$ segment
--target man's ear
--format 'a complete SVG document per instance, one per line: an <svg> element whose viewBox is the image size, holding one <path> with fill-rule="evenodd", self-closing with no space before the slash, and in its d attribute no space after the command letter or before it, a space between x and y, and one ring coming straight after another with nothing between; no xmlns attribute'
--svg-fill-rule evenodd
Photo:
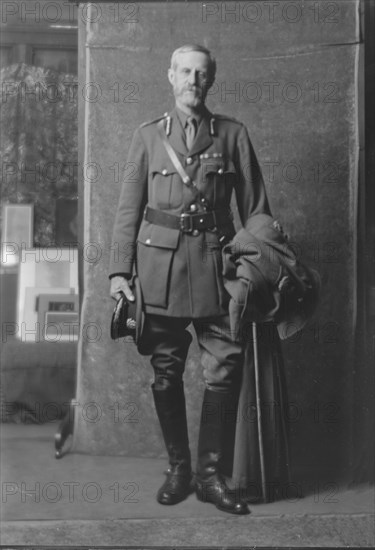
<svg viewBox="0 0 375 550"><path fill-rule="evenodd" d="M207 92L210 90L213 85L215 81L215 77L213 77L213 78L209 83L207 87Z"/></svg>
<svg viewBox="0 0 375 550"><path fill-rule="evenodd" d="M170 82L173 87L174 85L174 78L175 74L173 69L171 68L169 68L168 71L168 76L169 82Z"/></svg>

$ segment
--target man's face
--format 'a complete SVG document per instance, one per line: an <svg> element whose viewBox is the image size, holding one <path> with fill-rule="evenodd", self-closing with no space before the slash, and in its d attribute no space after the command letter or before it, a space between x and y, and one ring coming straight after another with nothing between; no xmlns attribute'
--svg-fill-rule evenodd
<svg viewBox="0 0 375 550"><path fill-rule="evenodd" d="M177 63L175 67L169 69L168 74L169 80L173 87L174 94L176 99L176 104L181 107L186 107L192 109L196 109L203 105L209 88L208 81L208 76L209 58L202 52L197 52L193 51L178 54L176 58Z"/></svg>

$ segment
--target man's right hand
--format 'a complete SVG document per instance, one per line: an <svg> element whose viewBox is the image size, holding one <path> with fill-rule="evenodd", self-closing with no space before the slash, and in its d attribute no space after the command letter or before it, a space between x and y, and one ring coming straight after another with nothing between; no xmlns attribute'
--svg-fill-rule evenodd
<svg viewBox="0 0 375 550"><path fill-rule="evenodd" d="M119 300L121 296L120 292L122 291L125 295L128 301L134 302L135 298L129 286L128 280L122 276L115 276L111 278L110 294L113 299L117 301Z"/></svg>

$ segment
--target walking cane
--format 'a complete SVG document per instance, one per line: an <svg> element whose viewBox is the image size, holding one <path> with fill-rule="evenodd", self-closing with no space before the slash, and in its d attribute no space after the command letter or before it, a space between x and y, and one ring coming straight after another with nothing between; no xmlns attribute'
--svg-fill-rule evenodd
<svg viewBox="0 0 375 550"><path fill-rule="evenodd" d="M266 502L268 501L267 496L266 486L265 463L262 428L261 407L260 391L259 372L258 350L257 343L257 327L255 322L253 322L252 325L253 346L254 356L255 389L256 396L257 416L258 435L259 449L260 463L261 477L261 481L263 497L263 501Z"/></svg>

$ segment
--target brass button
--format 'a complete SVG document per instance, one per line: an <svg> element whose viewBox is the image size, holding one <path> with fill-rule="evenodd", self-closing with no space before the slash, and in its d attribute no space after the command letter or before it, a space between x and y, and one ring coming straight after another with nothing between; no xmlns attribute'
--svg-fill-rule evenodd
<svg viewBox="0 0 375 550"><path fill-rule="evenodd" d="M168 172L167 169L163 169L162 172L163 175L167 175Z"/></svg>
<svg viewBox="0 0 375 550"><path fill-rule="evenodd" d="M219 170L218 168L218 173L220 174L224 174L222 173L224 172L222 168L220 168Z"/></svg>
<svg viewBox="0 0 375 550"><path fill-rule="evenodd" d="M194 236L198 236L199 234L199 232L196 228L194 231L193 229L192 235Z"/></svg>
<svg viewBox="0 0 375 550"><path fill-rule="evenodd" d="M203 196L201 199L201 203L203 203L203 205L206 201L206 200Z"/></svg>
<svg viewBox="0 0 375 550"><path fill-rule="evenodd" d="M197 209L197 205L195 204L191 204L190 207L190 211L195 212Z"/></svg>
<svg viewBox="0 0 375 550"><path fill-rule="evenodd" d="M204 219L202 218L200 218L199 221L200 224L203 224L204 223Z"/></svg>
<svg viewBox="0 0 375 550"><path fill-rule="evenodd" d="M186 162L188 165L191 165L193 161L194 160L190 157L187 157Z"/></svg>
<svg viewBox="0 0 375 550"><path fill-rule="evenodd" d="M151 239L149 238L147 239L146 239L145 243L146 245L150 245L151 243Z"/></svg>

